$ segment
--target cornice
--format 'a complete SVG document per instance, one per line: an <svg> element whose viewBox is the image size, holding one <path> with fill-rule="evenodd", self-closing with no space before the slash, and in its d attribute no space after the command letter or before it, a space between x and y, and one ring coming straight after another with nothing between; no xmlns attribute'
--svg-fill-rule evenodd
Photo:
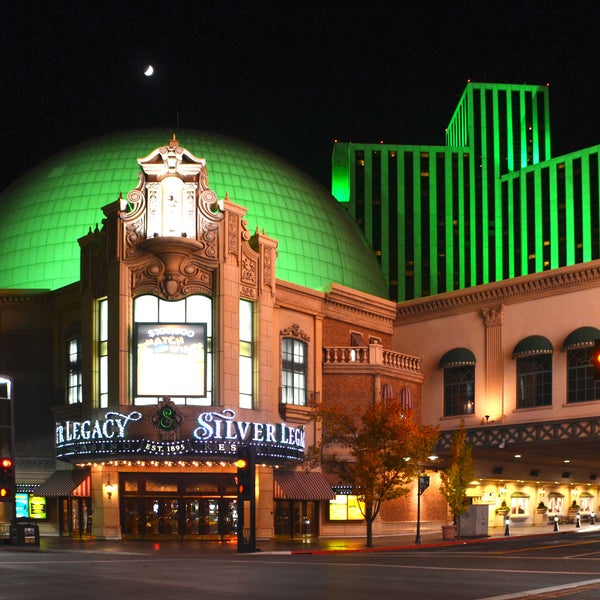
<svg viewBox="0 0 600 600"><path fill-rule="evenodd" d="M419 321L436 316L464 313L474 309L485 308L492 306L512 304L600 286L600 260L585 263L475 287L398 304L396 316L396 324Z"/></svg>

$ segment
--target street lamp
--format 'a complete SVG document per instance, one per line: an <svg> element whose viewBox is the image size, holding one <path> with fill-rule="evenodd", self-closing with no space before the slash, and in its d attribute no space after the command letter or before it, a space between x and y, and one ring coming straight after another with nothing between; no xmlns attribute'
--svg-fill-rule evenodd
<svg viewBox="0 0 600 600"><path fill-rule="evenodd" d="M429 485L430 481L430 477L428 476L421 475L421 462L419 459L418 464L418 474L417 497L417 522L416 531L415 544L421 544L421 515L420 517L421 509L421 497L422 493L426 490ZM439 457L432 455L427 458L432 461L437 459Z"/></svg>

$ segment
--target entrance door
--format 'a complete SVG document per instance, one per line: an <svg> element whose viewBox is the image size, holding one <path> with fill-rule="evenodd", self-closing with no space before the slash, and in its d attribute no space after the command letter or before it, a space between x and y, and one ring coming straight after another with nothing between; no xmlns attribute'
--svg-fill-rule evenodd
<svg viewBox="0 0 600 600"><path fill-rule="evenodd" d="M295 538L308 535L318 535L318 503L315 501L285 500L277 500L275 508L275 534Z"/></svg>

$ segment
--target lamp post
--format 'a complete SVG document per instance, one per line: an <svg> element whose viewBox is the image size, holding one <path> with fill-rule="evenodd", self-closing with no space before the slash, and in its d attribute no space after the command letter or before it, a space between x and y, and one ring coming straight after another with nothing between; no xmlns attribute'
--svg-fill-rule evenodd
<svg viewBox="0 0 600 600"><path fill-rule="evenodd" d="M421 495L421 463L419 460L418 465L418 474L417 497L417 522L416 531L415 544L421 544L420 521L420 515L421 501L420 503Z"/></svg>
<svg viewBox="0 0 600 600"><path fill-rule="evenodd" d="M421 476L421 462L419 459L418 463L418 467L417 504L417 522L416 531L415 544L421 544L421 497L422 493L426 490L429 485L430 481L430 476ZM429 460L434 460L438 457L433 455L429 457Z"/></svg>

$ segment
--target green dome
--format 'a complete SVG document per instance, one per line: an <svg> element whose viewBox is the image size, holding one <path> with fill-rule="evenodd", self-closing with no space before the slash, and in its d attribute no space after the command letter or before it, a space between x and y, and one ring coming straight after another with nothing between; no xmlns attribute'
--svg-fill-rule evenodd
<svg viewBox="0 0 600 600"><path fill-rule="evenodd" d="M381 270L373 253L356 225L323 186L301 171L263 149L232 138L196 130L184 130L177 133L179 144L197 156L206 158L209 186L222 199L227 192L233 202L247 208L246 220L251 233L257 228L278 241L277 278L316 290L326 290L335 283L387 298L387 287ZM80 258L78 240L101 222L103 215L101 208L137 186L140 169L136 159L147 156L154 149L168 144L172 136L171 130L149 129L129 131L96 138L70 148L42 163L18 179L0 195L3 218L0 233L0 288L25 289L55 289L79 280Z"/></svg>

